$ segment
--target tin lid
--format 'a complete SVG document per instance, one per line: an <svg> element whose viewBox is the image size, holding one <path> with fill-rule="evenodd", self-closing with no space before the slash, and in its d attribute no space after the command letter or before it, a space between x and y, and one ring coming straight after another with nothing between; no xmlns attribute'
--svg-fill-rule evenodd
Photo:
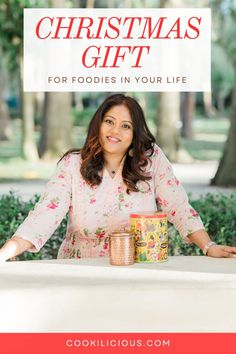
<svg viewBox="0 0 236 354"><path fill-rule="evenodd" d="M123 238L128 237L134 237L134 235L128 232L116 231L112 232L108 235L111 237L125 237Z"/></svg>
<svg viewBox="0 0 236 354"><path fill-rule="evenodd" d="M130 214L130 218L165 218L167 217L167 213L160 212L156 211L152 212L148 212L144 211L145 212L139 212Z"/></svg>

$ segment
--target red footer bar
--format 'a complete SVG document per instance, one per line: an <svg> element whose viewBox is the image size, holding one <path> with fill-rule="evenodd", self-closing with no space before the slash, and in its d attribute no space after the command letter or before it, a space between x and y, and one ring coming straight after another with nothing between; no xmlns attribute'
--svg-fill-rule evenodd
<svg viewBox="0 0 236 354"><path fill-rule="evenodd" d="M181 354L212 354L210 353L219 354L225 353L230 354L236 354L236 333L30 333L2 333L0 336L0 354L29 354L54 353L58 354L85 353L137 353L146 353L150 354L154 353Z"/></svg>

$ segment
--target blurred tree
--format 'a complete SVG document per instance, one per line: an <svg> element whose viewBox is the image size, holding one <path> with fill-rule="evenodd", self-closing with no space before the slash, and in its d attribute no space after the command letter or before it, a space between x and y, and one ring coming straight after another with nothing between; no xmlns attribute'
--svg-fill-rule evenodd
<svg viewBox="0 0 236 354"><path fill-rule="evenodd" d="M204 115L207 119L208 118L212 117L216 115L216 110L213 105L212 94L212 92L210 91L204 91L203 94L203 101Z"/></svg>
<svg viewBox="0 0 236 354"><path fill-rule="evenodd" d="M184 137L188 138L192 138L193 134L192 126L193 118L195 111L195 93L193 92L185 92L181 93L181 116L182 120L181 135Z"/></svg>
<svg viewBox="0 0 236 354"><path fill-rule="evenodd" d="M70 92L46 92L45 97L44 116L43 114L41 136L39 147L39 153L41 158L47 159L51 159L56 158L67 150L72 147L72 117L71 110L72 100L72 96ZM66 4L66 0L50 0L51 7L59 8L63 8Z"/></svg>
<svg viewBox="0 0 236 354"><path fill-rule="evenodd" d="M222 114L225 109L225 100L227 96L229 96L232 91L234 83L234 70L232 62L228 56L224 47L217 43L212 42L212 77L213 97L217 107L218 112Z"/></svg>
<svg viewBox="0 0 236 354"><path fill-rule="evenodd" d="M225 186L236 186L236 83L235 85L232 100L232 104L231 123L229 131L227 140L225 144L224 150L216 173L214 177L211 182L212 185ZM235 74L236 72L236 65L235 67Z"/></svg>
<svg viewBox="0 0 236 354"><path fill-rule="evenodd" d="M25 7L50 6L50 2L55 7L63 7L66 1L62 0L43 1L39 0L8 0L4 1L0 0L0 24L1 28L0 33L0 37L3 49L5 54L8 58L9 66L9 71L19 76L19 84L21 88L21 98L23 117L23 132L22 147L23 157L29 160L36 160L38 157L37 149L34 138L35 95L32 93L23 93L22 87L23 77L22 53L23 43L23 10ZM71 141L72 127L70 111L71 103L71 93L66 93L62 94L56 93L48 93L44 111L46 115L44 118L42 129L42 136L40 146L40 152L41 156L57 156L72 145ZM52 128L53 132L46 131L45 127Z"/></svg>
<svg viewBox="0 0 236 354"><path fill-rule="evenodd" d="M86 3L86 8L94 8L94 6L95 0L87 0Z"/></svg>
<svg viewBox="0 0 236 354"><path fill-rule="evenodd" d="M168 158L173 162L189 162L192 160L188 153L181 147L180 136L180 128L181 124L180 119L180 92L162 92L158 95L159 97L159 102L157 114L157 135L156 133L157 142L161 147L164 151ZM184 7L184 0L160 0L160 7Z"/></svg>
<svg viewBox="0 0 236 354"><path fill-rule="evenodd" d="M4 99L4 81L5 83L4 77L2 61L2 56L1 45L0 47L0 140L9 140L12 136L12 132L10 119L8 107Z"/></svg>
<svg viewBox="0 0 236 354"><path fill-rule="evenodd" d="M222 3L222 7L229 6L226 4L232 1L230 0L199 0L200 4L199 5L203 7L212 7L213 10L212 33L211 62L212 66L212 92L203 92L203 105L204 115L207 119L216 115L218 110L221 112L224 108L224 99L229 92L233 88L232 81L232 76L230 77L232 74L232 65L227 57L225 49L225 45L224 41L220 46L216 41L221 31L220 22L221 24L220 8Z"/></svg>
<svg viewBox="0 0 236 354"><path fill-rule="evenodd" d="M71 105L71 93L65 92L45 92L44 108L44 112L42 122L42 126L41 137L39 147L39 152L40 156L44 159L52 159L56 158L67 150L72 147L72 128Z"/></svg>
<svg viewBox="0 0 236 354"><path fill-rule="evenodd" d="M225 46L228 54L228 57L231 61L233 65L235 74L234 77L234 87L232 101L231 124L229 130L228 137L224 149L223 155L221 159L219 164L218 169L212 181L212 185L236 186L236 40L235 42L236 34L236 5L235 1L227 0L216 0L212 2L213 6L213 11L220 11L220 16L219 27L220 29L218 33L219 35L218 40L220 44Z"/></svg>
<svg viewBox="0 0 236 354"><path fill-rule="evenodd" d="M37 161L38 157L38 153L36 144L34 138L34 126L35 104L35 93L30 92L26 92L22 94L23 105L22 103L23 113L23 129L22 150L23 156L26 160L31 161Z"/></svg>
<svg viewBox="0 0 236 354"><path fill-rule="evenodd" d="M180 97L179 93L173 92L161 92L159 95L159 102L157 116L157 132L156 136L157 142L171 161L178 161L178 151L180 147L180 142L179 127L178 125L180 121Z"/></svg>
<svg viewBox="0 0 236 354"><path fill-rule="evenodd" d="M7 57L9 73L12 75L17 75L19 79L19 83L21 95L21 104L23 108L22 110L23 128L22 151L23 157L28 160L36 160L38 156L36 145L34 139L34 110L32 94L24 94L22 89L23 67L22 63L23 59L23 8L31 6L36 6L38 2L37 1L21 0L22 1L14 0L6 0L4 1L0 0L0 39L3 52L6 57Z"/></svg>

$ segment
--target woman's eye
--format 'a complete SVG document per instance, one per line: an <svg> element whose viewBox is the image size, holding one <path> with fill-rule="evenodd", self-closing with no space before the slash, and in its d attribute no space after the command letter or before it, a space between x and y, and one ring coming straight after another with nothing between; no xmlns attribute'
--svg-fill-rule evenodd
<svg viewBox="0 0 236 354"><path fill-rule="evenodd" d="M131 126L127 124L123 124L123 127L126 129L131 129Z"/></svg>
<svg viewBox="0 0 236 354"><path fill-rule="evenodd" d="M110 119L105 119L104 122L108 124L112 124L114 122Z"/></svg>

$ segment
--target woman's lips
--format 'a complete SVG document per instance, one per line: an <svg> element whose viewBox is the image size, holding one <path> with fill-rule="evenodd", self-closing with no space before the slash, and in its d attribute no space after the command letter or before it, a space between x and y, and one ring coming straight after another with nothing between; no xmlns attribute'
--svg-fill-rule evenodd
<svg viewBox="0 0 236 354"><path fill-rule="evenodd" d="M107 140L112 143L119 143L121 140L118 138L113 137L109 136L107 136Z"/></svg>

